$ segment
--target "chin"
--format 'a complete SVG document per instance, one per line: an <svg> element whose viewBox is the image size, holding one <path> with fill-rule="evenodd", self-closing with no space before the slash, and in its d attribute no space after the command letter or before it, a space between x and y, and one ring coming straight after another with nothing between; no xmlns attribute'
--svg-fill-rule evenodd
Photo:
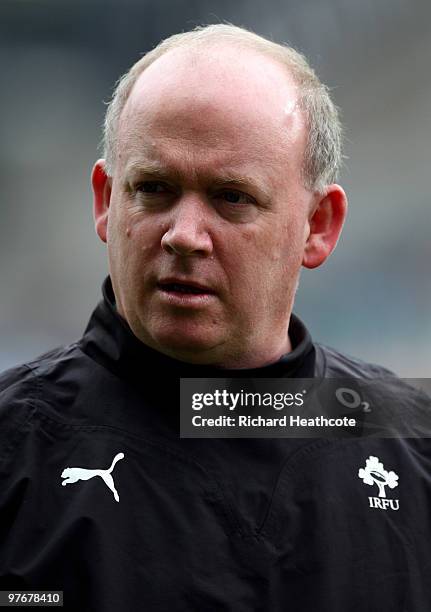
<svg viewBox="0 0 431 612"><path fill-rule="evenodd" d="M221 343L220 339L215 337L214 334L205 333L205 330L182 330L177 328L169 331L165 329L151 334L156 346L161 351L178 359L191 362L200 363L205 356L213 349Z"/></svg>

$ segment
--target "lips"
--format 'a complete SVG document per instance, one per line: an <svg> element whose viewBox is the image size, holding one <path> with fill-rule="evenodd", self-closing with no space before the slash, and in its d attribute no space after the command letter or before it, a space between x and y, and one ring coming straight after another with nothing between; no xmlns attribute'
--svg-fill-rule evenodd
<svg viewBox="0 0 431 612"><path fill-rule="evenodd" d="M217 298L214 290L202 283L192 280L181 278L166 278L156 283L158 297L161 302L170 309L174 307L174 311L170 310L171 313L180 311L185 312L199 312L213 306Z"/></svg>
<svg viewBox="0 0 431 612"><path fill-rule="evenodd" d="M208 287L198 282L185 279L165 279L158 282L157 285L162 291L169 292L184 294L194 294L198 295L205 294L212 294L215 292Z"/></svg>

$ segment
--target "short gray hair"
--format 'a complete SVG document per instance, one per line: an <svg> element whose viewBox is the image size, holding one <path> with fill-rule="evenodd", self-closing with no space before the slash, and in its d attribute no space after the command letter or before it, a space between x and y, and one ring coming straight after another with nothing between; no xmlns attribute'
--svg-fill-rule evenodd
<svg viewBox="0 0 431 612"><path fill-rule="evenodd" d="M332 101L327 87L319 79L303 55L291 47L283 44L277 44L246 29L229 24L215 24L206 26L199 26L191 31L174 35L160 42L155 48L144 55L118 81L106 113L103 142L107 173L112 176L114 169L117 151L117 134L120 117L131 91L140 74L157 59L172 49L188 47L198 47L210 43L226 42L245 48L251 48L279 62L288 69L298 87L299 95L298 103L305 115L308 131L303 167L303 183L310 190L324 191L325 186L335 181L342 162L342 128L337 108Z"/></svg>

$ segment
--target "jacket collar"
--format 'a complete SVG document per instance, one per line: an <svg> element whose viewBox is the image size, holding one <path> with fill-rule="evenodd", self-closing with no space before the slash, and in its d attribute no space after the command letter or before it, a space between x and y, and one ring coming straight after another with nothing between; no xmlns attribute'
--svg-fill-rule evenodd
<svg viewBox="0 0 431 612"><path fill-rule="evenodd" d="M198 365L182 362L169 357L145 345L134 335L127 323L117 312L110 276L105 279L102 288L103 299L99 303L93 313L79 345L86 354L117 375L135 380L147 378L152 372L156 376L166 376L198 378L203 377L211 378L224 377L254 377L258 378L295 377L306 378L314 376L315 364L315 349L308 331L299 318L292 313L289 328L289 335L293 349L275 363L260 368L227 370L205 365Z"/></svg>

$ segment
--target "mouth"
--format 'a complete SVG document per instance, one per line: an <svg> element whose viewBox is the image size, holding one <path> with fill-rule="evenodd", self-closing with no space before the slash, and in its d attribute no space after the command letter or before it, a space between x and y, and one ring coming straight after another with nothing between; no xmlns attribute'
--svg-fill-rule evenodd
<svg viewBox="0 0 431 612"><path fill-rule="evenodd" d="M185 293L200 294L209 293L209 291L203 289L198 287L186 284L178 283L166 283L164 284L160 283L159 288L164 291L170 292L181 293Z"/></svg>
<svg viewBox="0 0 431 612"><path fill-rule="evenodd" d="M167 280L168 281L162 281L157 283L157 288L162 299L173 305L182 306L201 306L211 301L215 296L215 292L211 289L193 281L188 282L183 282Z"/></svg>

